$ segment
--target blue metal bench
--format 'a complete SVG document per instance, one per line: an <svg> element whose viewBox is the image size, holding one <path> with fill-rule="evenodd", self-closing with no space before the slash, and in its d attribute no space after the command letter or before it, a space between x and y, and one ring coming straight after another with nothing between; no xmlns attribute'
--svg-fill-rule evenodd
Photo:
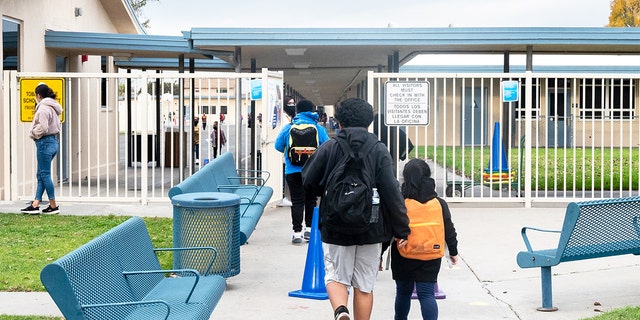
<svg viewBox="0 0 640 320"><path fill-rule="evenodd" d="M557 311L552 302L552 280L551 267L563 262L629 254L640 255L640 230L639 226L640 210L640 197L619 198L571 203L567 207L562 230L549 230L527 227L523 227L521 232L527 251L522 251L517 254L517 263L522 268L541 267L542 306L537 310L544 311ZM533 249L527 235L527 230L557 233L561 234L556 248L546 249Z"/></svg>
<svg viewBox="0 0 640 320"><path fill-rule="evenodd" d="M273 194L273 189L265 184L270 177L270 173L266 171L236 169L235 161L231 152L225 152L200 169L200 170L176 185L169 190L168 195L171 198L179 194L199 192L223 192L237 194L241 198L240 209L240 243L245 245L255 228Z"/></svg>
<svg viewBox="0 0 640 320"><path fill-rule="evenodd" d="M186 269L176 270L161 270L155 251L180 250L216 250L212 248L174 248L154 249L144 222L140 217L133 217L43 268L40 275L42 283L67 320L112 319L209 319L226 287L226 281L222 276L216 275L202 276L195 270Z"/></svg>

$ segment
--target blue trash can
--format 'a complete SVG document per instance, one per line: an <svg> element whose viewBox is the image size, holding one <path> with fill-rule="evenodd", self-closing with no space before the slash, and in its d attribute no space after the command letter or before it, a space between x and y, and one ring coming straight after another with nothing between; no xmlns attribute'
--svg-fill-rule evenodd
<svg viewBox="0 0 640 320"><path fill-rule="evenodd" d="M240 214L239 210L240 196L230 193L208 192L177 194L171 200L174 207L173 214L173 235L174 247L180 248L199 247L212 247L216 249L217 254L209 250L182 250L174 253L173 268L180 269L186 268L198 270L202 275L215 274L220 275L226 278L240 274ZM213 264L210 263L216 254Z"/></svg>

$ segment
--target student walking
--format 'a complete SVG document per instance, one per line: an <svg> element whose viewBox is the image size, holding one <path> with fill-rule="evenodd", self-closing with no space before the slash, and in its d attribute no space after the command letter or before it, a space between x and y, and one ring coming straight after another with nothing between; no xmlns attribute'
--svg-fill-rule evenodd
<svg viewBox="0 0 640 320"><path fill-rule="evenodd" d="M353 286L353 319L363 320L370 319L373 305L373 292L379 265L382 242L397 238L400 246L405 243L410 231L403 198L392 168L392 161L389 151L374 135L366 130L373 121L373 107L363 99L351 98L343 101L336 108L335 117L339 123L340 130L335 138L322 145L311 157L303 169L303 184L306 192L321 196L319 227L323 244L325 269L325 283L335 320L351 320L351 314L348 307L349 288ZM366 217L364 229L359 232L345 232L341 225L333 222L342 218L347 219L346 214L342 217L330 208L331 204L325 191L329 192L336 189L339 185L331 185L328 179L333 169L342 162L344 155L358 154L358 158L369 172L367 181L374 180L369 189L376 187L380 198L379 212L375 219L372 211L369 218L364 210L360 213ZM361 203L372 203L370 199L362 199ZM350 150L344 149L345 144Z"/></svg>
<svg viewBox="0 0 640 320"><path fill-rule="evenodd" d="M35 88L36 100L36 109L29 134L29 137L34 140L36 146L37 166L36 179L37 177L37 184L35 198L30 205L20 211L23 213L35 215L40 214L40 206L45 190L49 199L49 206L41 211L45 214L59 214L59 208L55 200L55 192L53 182L51 176L51 167L53 159L56 155L59 149L58 135L61 130L61 126L60 115L63 111L61 105L55 100L56 94L45 83L41 83Z"/></svg>
<svg viewBox="0 0 640 320"><path fill-rule="evenodd" d="M200 142L200 130L198 125L199 121L199 117L194 117L192 125L193 125L193 148L195 160L195 164L199 166Z"/></svg>
<svg viewBox="0 0 640 320"><path fill-rule="evenodd" d="M276 139L274 145L276 150L285 154L285 179L288 186L292 204L290 208L291 212L293 234L291 242L295 245L302 245L303 239L309 240L314 209L317 205L317 198L315 194L305 192L302 183L302 169L308 158L315 150L329 139L326 129L318 124L318 115L315 111L315 106L310 100L300 100L295 107L296 111L291 123L285 124Z"/></svg>
<svg viewBox="0 0 640 320"><path fill-rule="evenodd" d="M218 150L223 148L222 147L226 144L226 138L224 130L218 126L218 121L214 121L213 125L213 129L210 134L210 139L213 150L213 159L217 158L218 152Z"/></svg>
<svg viewBox="0 0 640 320"><path fill-rule="evenodd" d="M444 243L448 247L451 263L455 265L458 259L457 240L457 235L448 206L444 199L439 198L435 190L435 182L431 175L430 167L424 160L413 158L404 166L402 190L408 214L411 220L411 234L408 242L404 247L399 249L395 242L391 246L391 265L393 278L396 283L395 314L394 320L406 320L411 306L411 297L415 287L421 308L422 320L436 320L438 316L438 308L435 297L435 287L443 256L445 252ZM413 237L418 238L436 238L433 245L425 249L422 245L427 241L419 240L420 246L413 247Z"/></svg>

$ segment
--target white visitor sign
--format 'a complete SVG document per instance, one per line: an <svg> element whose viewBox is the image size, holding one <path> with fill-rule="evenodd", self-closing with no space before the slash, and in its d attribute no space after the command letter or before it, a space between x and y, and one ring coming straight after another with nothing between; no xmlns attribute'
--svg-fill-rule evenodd
<svg viewBox="0 0 640 320"><path fill-rule="evenodd" d="M429 125L430 121L430 87L428 81L415 82L399 81L389 81L385 83L386 100L385 115L385 125Z"/></svg>

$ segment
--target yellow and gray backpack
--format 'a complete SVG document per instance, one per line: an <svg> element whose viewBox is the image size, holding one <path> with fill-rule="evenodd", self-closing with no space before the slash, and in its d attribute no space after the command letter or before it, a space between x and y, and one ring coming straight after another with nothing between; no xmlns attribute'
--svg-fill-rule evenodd
<svg viewBox="0 0 640 320"><path fill-rule="evenodd" d="M290 131L288 145L289 146L288 153L289 160L292 165L303 166L306 162L310 155L314 153L318 147L319 143L318 132L315 124L292 124Z"/></svg>

